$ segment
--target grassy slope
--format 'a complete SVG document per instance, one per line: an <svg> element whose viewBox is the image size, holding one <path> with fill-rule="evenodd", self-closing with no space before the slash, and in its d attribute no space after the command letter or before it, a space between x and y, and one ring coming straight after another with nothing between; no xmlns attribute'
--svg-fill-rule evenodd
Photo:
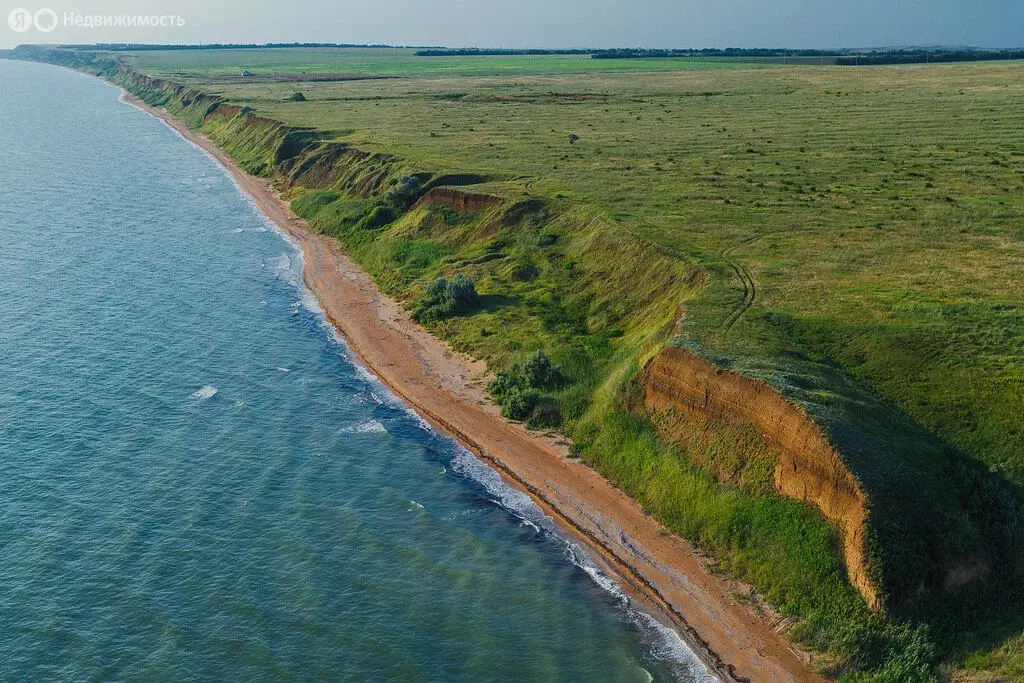
<svg viewBox="0 0 1024 683"><path fill-rule="evenodd" d="M411 302L434 273L468 272L490 296L484 313L440 323L436 331L499 368L539 344L549 348L576 383L561 395L569 433L585 446L584 456L683 535L716 552L726 567L761 588L786 611L804 618L804 638L849 659L871 651L863 608L843 578L830 529L804 507L765 494L767 470L752 472L736 488L713 483L732 458L766 448L756 438L714 425L695 425L694 445L685 453L660 447L647 424L620 411L619 388L685 302L687 313L679 340L717 360L774 382L795 396L864 428L878 425L865 402L898 415L889 431L910 430L919 472L941 484L948 463L932 465L933 450L960 450L985 463L998 475L974 475L979 486L1000 488L1002 478L1021 483L1022 326L1020 273L1024 137L1012 114L1024 99L1016 65L977 64L863 69L791 67L706 70L714 64L667 61L601 65L579 58L475 58L418 60L400 52L278 50L273 52L143 53L134 57L141 69L195 82L284 122L346 132L346 141L408 160L414 170L486 172L505 193L558 197L542 220L488 229L480 217L437 212L408 216L381 235L340 228L327 212L314 217L315 203L295 206L338 235L389 292ZM945 633L947 623L966 608L920 609L955 655L1021 630L1014 614L973 615L980 625L973 633ZM304 83L239 82L217 77L241 70L397 73L401 80ZM970 659L973 664L1012 672L1020 649L1011 643L999 652ZM742 309L733 264L756 283L757 297ZM912 651L913 636L873 627ZM707 288L691 278L697 264L711 276ZM538 273L525 281L514 272L525 261ZM298 88L312 101L284 102Z"/></svg>

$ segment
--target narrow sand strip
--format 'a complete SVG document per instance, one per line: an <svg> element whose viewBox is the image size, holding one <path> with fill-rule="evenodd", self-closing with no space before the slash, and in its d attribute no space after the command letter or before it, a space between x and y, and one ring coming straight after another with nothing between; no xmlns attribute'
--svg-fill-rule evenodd
<svg viewBox="0 0 1024 683"><path fill-rule="evenodd" d="M503 419L481 389L485 366L451 350L412 321L397 303L380 293L368 275L344 253L338 241L315 233L293 213L268 182L240 170L228 154L172 116L124 93L121 99L165 121L188 140L207 151L224 166L265 215L295 239L305 253L304 281L353 352L387 387L433 423L498 470L510 484L526 492L596 559L603 560L603 568L636 600L655 615L672 624L713 673L724 680L779 681L823 681L788 646L785 640L750 610L731 597L730 584L707 573L686 541L668 534L632 500L590 468L568 457L567 447Z"/></svg>

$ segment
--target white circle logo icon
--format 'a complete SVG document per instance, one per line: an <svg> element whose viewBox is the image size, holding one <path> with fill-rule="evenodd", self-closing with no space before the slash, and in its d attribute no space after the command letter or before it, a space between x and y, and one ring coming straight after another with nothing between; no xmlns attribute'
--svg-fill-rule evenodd
<svg viewBox="0 0 1024 683"><path fill-rule="evenodd" d="M23 8L16 8L9 13L8 20L10 28L16 32L22 33L28 31L32 26L33 16L31 12ZM56 23L56 17L54 14L54 23Z"/></svg>
<svg viewBox="0 0 1024 683"><path fill-rule="evenodd" d="M37 11L34 16L34 22L37 30L46 33L53 31L56 27L58 22L57 13L53 10L48 8L44 8Z"/></svg>

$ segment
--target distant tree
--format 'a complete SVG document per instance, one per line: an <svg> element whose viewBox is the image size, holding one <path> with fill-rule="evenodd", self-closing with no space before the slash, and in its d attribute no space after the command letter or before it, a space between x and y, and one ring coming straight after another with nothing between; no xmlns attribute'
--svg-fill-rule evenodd
<svg viewBox="0 0 1024 683"><path fill-rule="evenodd" d="M296 92L287 99L298 102L304 102L308 99L300 92Z"/></svg>

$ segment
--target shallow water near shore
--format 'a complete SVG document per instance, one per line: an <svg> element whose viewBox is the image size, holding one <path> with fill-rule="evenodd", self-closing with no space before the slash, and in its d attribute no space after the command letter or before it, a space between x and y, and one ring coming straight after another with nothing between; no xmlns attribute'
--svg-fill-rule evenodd
<svg viewBox="0 0 1024 683"><path fill-rule="evenodd" d="M50 66L0 61L0 189L0 553L0 679L335 680L705 680L706 673L675 635L627 606L623 598L523 495L504 486L494 472L424 423L352 362L302 287L299 254L255 210L216 163L154 118L117 101L117 90L85 76Z"/></svg>

